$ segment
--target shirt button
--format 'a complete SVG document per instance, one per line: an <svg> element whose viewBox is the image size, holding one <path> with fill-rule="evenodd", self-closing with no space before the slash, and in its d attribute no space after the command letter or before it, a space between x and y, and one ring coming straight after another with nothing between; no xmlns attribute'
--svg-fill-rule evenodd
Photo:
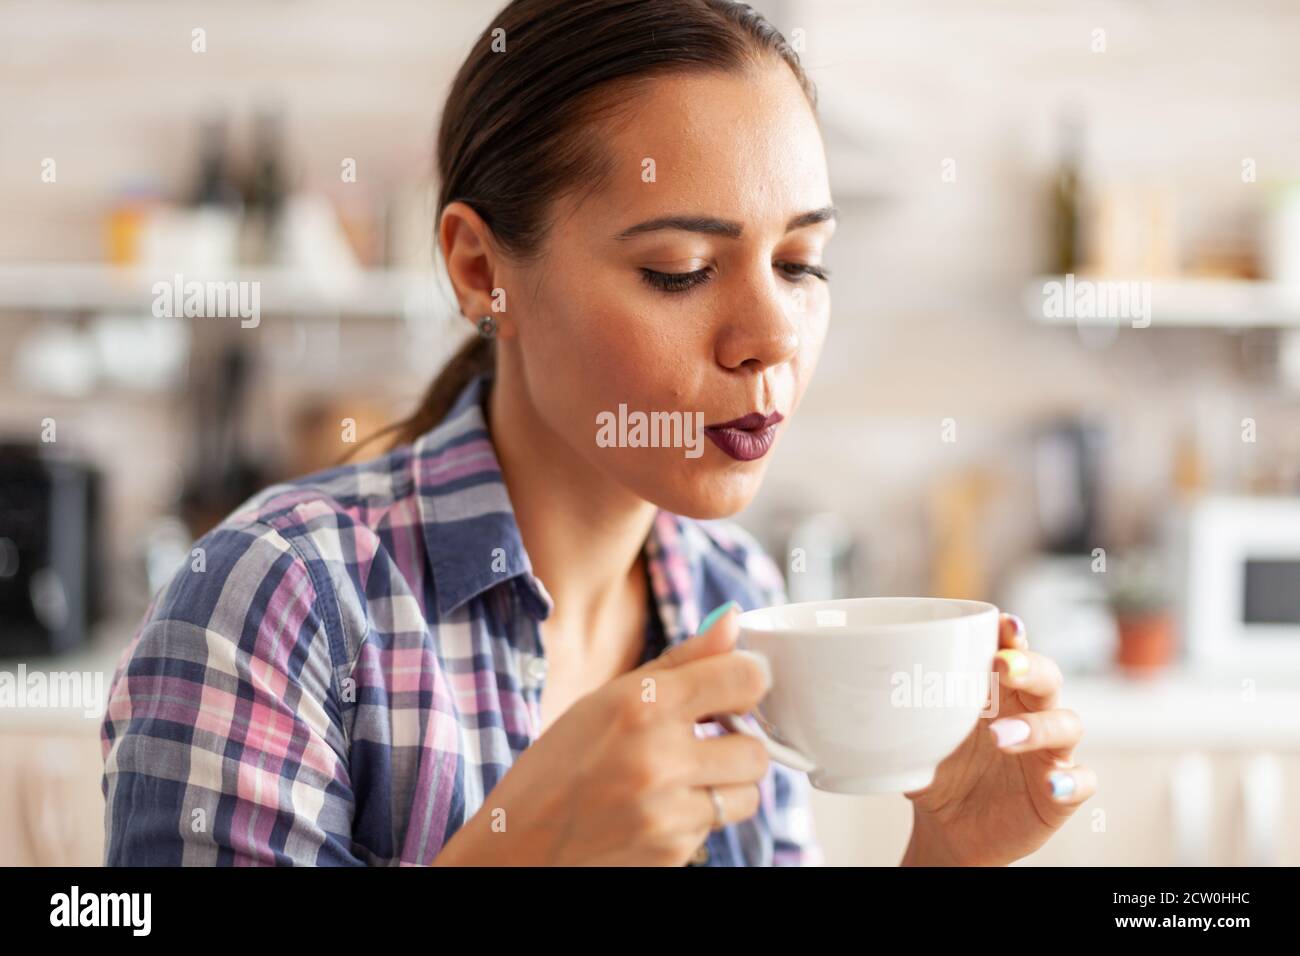
<svg viewBox="0 0 1300 956"><path fill-rule="evenodd" d="M542 657L530 657L525 667L525 673L526 679L530 685L538 685L544 681L548 668L547 661Z"/></svg>
<svg viewBox="0 0 1300 956"><path fill-rule="evenodd" d="M703 864L708 862L709 858L709 853L707 843L702 843L696 850L692 856L690 862L694 864Z"/></svg>

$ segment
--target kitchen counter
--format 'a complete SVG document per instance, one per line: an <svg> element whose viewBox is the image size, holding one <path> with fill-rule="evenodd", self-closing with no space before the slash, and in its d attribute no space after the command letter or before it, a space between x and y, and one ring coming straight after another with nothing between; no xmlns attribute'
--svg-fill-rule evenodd
<svg viewBox="0 0 1300 956"><path fill-rule="evenodd" d="M1243 673L1217 672L1211 673L1179 668L1148 679L1126 677L1122 675L1067 676L1061 693L1061 705L1079 712L1085 727L1085 745L1124 749L1192 748L1206 750L1300 749L1300 673L1273 670L1254 678Z"/></svg>

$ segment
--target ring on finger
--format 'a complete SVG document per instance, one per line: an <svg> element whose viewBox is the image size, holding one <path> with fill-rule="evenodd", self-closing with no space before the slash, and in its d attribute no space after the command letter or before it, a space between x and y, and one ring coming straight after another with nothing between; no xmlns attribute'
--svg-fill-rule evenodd
<svg viewBox="0 0 1300 956"><path fill-rule="evenodd" d="M721 829L725 824L725 810L720 796L714 786L710 785L707 788L714 810L714 820L713 829Z"/></svg>

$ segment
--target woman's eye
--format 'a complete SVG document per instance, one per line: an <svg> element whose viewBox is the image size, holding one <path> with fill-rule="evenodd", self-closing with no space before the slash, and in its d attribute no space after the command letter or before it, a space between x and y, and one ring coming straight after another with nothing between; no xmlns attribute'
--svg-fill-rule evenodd
<svg viewBox="0 0 1300 956"><path fill-rule="evenodd" d="M646 282L658 290L671 293L683 292L709 281L710 271L707 267L692 272L680 273L666 273L644 268L640 269ZM789 282L801 282L805 276L810 275L827 282L831 273L825 267L793 262L779 262L775 264Z"/></svg>
<svg viewBox="0 0 1300 956"><path fill-rule="evenodd" d="M779 262L778 266L787 277L793 281L799 281L809 274L827 282L831 273L824 266L815 266L801 263Z"/></svg>
<svg viewBox="0 0 1300 956"><path fill-rule="evenodd" d="M642 267L641 272L646 282L656 289L667 292L682 292L708 281L708 268L685 273L664 273Z"/></svg>

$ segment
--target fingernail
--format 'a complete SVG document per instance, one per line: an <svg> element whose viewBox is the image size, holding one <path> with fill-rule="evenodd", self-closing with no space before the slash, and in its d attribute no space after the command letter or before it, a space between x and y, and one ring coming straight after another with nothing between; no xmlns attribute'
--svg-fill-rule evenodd
<svg viewBox="0 0 1300 956"><path fill-rule="evenodd" d="M697 633L704 633L733 607L738 607L737 602L733 600L727 602L711 611L704 619L699 626Z"/></svg>
<svg viewBox="0 0 1300 956"><path fill-rule="evenodd" d="M765 680L765 686L770 689L772 685L772 675L769 662L766 657L753 651L745 649L737 649L734 653L745 655L746 657L755 661L763 672Z"/></svg>
<svg viewBox="0 0 1300 956"><path fill-rule="evenodd" d="M1018 615L1010 614L1009 618L1013 625L1015 630L1015 634L1017 638L1025 638L1026 632L1026 628L1024 622Z"/></svg>
<svg viewBox="0 0 1300 956"><path fill-rule="evenodd" d="M1062 799L1071 795L1075 791L1076 781L1071 774L1061 771L1053 771L1049 776L1053 799Z"/></svg>
<svg viewBox="0 0 1300 956"><path fill-rule="evenodd" d="M1025 741L1030 736L1030 726L1024 721L1012 718L1002 718L991 723L990 727L996 738L997 746L1002 747L1011 746Z"/></svg>
<svg viewBox="0 0 1300 956"><path fill-rule="evenodd" d="M1008 676L1013 680L1017 680L1028 672L1029 666L1029 659L1023 652L1017 649L1002 649L997 652L996 657L1000 658L1006 662L1008 669Z"/></svg>

